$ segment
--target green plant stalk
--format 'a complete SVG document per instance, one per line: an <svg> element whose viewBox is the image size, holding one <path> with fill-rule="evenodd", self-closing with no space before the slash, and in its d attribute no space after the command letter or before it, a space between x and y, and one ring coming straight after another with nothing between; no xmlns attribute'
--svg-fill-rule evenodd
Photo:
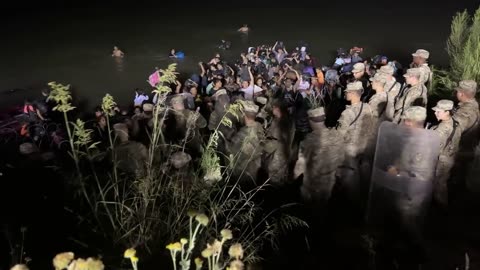
<svg viewBox="0 0 480 270"><path fill-rule="evenodd" d="M90 157L91 157L91 155L89 150L87 147L87 154L89 157L89 161L93 176L94 176L100 195L102 199L102 204L104 207L106 211L112 226L115 231L117 228L115 223L113 217L112 213L111 213L109 208L107 207L105 195L103 190L100 184L100 182L96 173ZM97 211L94 211L97 220L98 220ZM100 221L99 224L101 224Z"/></svg>
<svg viewBox="0 0 480 270"><path fill-rule="evenodd" d="M66 126L67 133L69 138L69 142L72 150L72 157L74 160L79 177L81 177L81 172L80 170L78 156L75 150L74 143L74 139L71 132L68 119L67 112L64 111L63 113L64 115L64 119Z"/></svg>
<svg viewBox="0 0 480 270"><path fill-rule="evenodd" d="M157 100L157 104L154 108L154 119L152 135L149 150L149 163L147 164L148 172L148 177L149 179L153 179L153 163L155 151L158 145L159 140L161 135L161 131L160 126L158 122L159 118L159 104L160 96ZM165 110L165 112L163 116L162 117L164 118L166 114L167 110Z"/></svg>
<svg viewBox="0 0 480 270"><path fill-rule="evenodd" d="M110 121L108 113L106 113L106 120L107 124L108 136L112 153L114 178L117 184L118 180L118 174L117 170L116 159L115 155L113 142L111 136L112 136L111 132ZM118 195L118 192L117 193Z"/></svg>

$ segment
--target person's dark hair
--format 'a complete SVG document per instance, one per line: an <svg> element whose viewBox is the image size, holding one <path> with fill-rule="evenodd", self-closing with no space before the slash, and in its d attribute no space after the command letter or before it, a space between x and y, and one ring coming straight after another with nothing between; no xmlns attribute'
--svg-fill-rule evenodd
<svg viewBox="0 0 480 270"><path fill-rule="evenodd" d="M212 81L214 87L215 85L216 84L219 82L222 82L222 80L218 78L214 78Z"/></svg>

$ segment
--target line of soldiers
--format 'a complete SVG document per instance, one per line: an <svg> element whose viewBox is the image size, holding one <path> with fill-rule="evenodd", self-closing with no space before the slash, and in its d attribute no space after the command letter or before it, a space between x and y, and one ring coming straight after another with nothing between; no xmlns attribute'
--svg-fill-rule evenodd
<svg viewBox="0 0 480 270"><path fill-rule="evenodd" d="M335 181L339 179L353 201L360 199L362 186L368 186L377 138L378 127L384 120L400 124L409 108L417 106L427 108L427 89L425 85L431 78L431 72L426 61L430 55L424 50L418 50L412 54L414 59L412 67L404 73L405 83L402 85L395 80L393 67L389 65L382 66L372 78L365 75L365 66L362 62L355 64L353 70L355 81L348 83L344 91L345 99L351 104L342 112L335 128L327 128L324 123L325 119L325 108L311 108L308 112L308 120L312 131L303 139L300 154L295 139L295 126L289 118L290 114L283 95L257 97L255 102L242 100L245 114L232 116L228 111L231 101L229 94L225 89L216 90L212 96L214 109L207 123L204 117L183 107L182 94L171 99L176 123L170 123L166 119L166 126L172 127L166 130L166 137L178 140L184 139L189 117L196 115L196 130L192 134L200 134L199 130L207 125L210 132L218 128L222 133L218 149L225 157L235 157L235 159L224 159L224 166L228 161L235 162L235 175L250 179L253 184L269 178L272 184L283 185L294 176L304 173L302 191L304 199L328 200ZM477 85L474 81L466 80L460 82L456 89L457 97L460 102L458 108L454 109L453 101L441 100L433 109L440 123L432 129L442 137L442 150L436 171L435 198L438 203L447 205L448 199L447 183L459 149L473 151L477 139L479 111L475 97ZM195 140L189 139L187 149L195 148L196 157L201 151L201 138L197 136ZM219 123L224 116L234 122L230 128ZM301 169L294 175L293 169L297 162ZM294 88L284 93L292 95L296 92ZM467 145L461 149L460 141ZM460 162L464 163L465 157L460 157ZM367 97L366 92L375 93ZM321 195L311 195L317 193L325 193ZM369 82L363 81L366 76ZM262 175L265 179L258 179Z"/></svg>
<svg viewBox="0 0 480 270"><path fill-rule="evenodd" d="M378 177L378 164L385 162L382 171L384 188L391 191L403 185L400 181L416 180L415 191L407 196L398 195L395 206L399 217L413 233L417 233L415 226L409 226L411 220L421 215L418 209L429 203L428 186L433 184L433 197L440 206L447 206L449 201L449 182L451 178L461 181L465 175L474 150L478 143L480 112L476 99L477 85L474 80L461 80L455 90L458 106L451 100L441 100L432 108L439 123L430 128L431 140L426 136L414 135L425 129L427 115L428 91L425 85L431 82L432 74L427 63L429 51L417 50L413 55L413 63L403 76L406 80L403 85L395 79L395 69L389 65L381 66L374 75L368 75L365 64L357 62L352 68L353 77L342 90L343 96L349 104L335 120L336 126L327 125L331 116L329 105L317 106L315 100L329 98L320 94L313 86L308 89L298 89L301 77L297 75L297 84L291 79L276 82L277 88L265 91L260 96L254 95L250 101L221 87L214 88L209 100L213 109L209 116L186 108L184 94L174 95L168 102L171 108L162 123L164 136L168 143L181 146L183 154L172 154L171 162L177 170L182 171L192 161L198 161L204 152L203 144L208 137L219 132L217 149L223 166L232 168L232 181L239 179L242 188L249 189L262 183L268 179L272 185L279 187L286 186L296 179L303 179L299 192L305 201L323 211L331 197L335 185L339 185L352 205L358 206L360 212L365 210L374 176ZM391 132L406 132L398 134L398 141L389 141L390 145L382 145L386 140L379 127L388 127ZM383 161L378 160L380 151L390 151L399 155ZM236 102L242 103L243 113L234 112L228 109ZM146 159L146 150L135 153ZM152 118L150 113L145 125L148 129ZM123 125L120 132L129 134ZM339 99L330 93L329 99ZM433 144L438 142L438 146L426 149ZM123 141L129 141L124 135ZM306 122L309 128L304 128Z"/></svg>
<svg viewBox="0 0 480 270"><path fill-rule="evenodd" d="M169 102L172 109L162 124L167 142L180 145L195 159L203 153L201 130L207 127L209 131L207 136L217 129L221 132L217 149L221 153L222 165L234 167L234 177L241 177L243 182L258 184L266 179L275 185L281 186L287 183L293 178L303 174L302 197L307 200L329 201L334 184L339 180L352 201L359 201L369 184L376 144L379 125L386 120L398 124L403 122L407 111L414 106L426 107L428 101L426 84L431 80L431 72L426 62L430 54L424 50L417 50L413 55L414 62L404 75L405 81L403 85L396 81L393 67L389 65L382 66L372 77L367 76L364 63L355 64L352 71L354 80L346 85L343 91L345 98L350 104L341 114L335 128L329 128L324 124L328 114L327 108L310 106L308 112L308 124L312 131L299 136L295 122L291 120L292 111L288 101L293 98L296 104L298 96L304 96L303 101L319 97L314 93L302 93L294 87L281 88L274 93L267 93L258 97L253 101L237 97L243 103L244 115L234 115L227 111L233 99L229 92L223 88L215 89L210 99L213 104L213 110L207 119L197 111L186 109L184 96L180 94L173 96ZM432 128L442 139L442 149L436 171L435 190L435 199L439 204L448 205L448 192L447 183L454 165L463 171L478 140L479 109L475 97L477 86L474 81L466 80L460 82L456 89L457 97L460 102L455 110L453 101L441 100L433 109L440 124ZM226 126L220 122L224 116L232 122L232 126ZM460 156L456 153L466 153Z"/></svg>

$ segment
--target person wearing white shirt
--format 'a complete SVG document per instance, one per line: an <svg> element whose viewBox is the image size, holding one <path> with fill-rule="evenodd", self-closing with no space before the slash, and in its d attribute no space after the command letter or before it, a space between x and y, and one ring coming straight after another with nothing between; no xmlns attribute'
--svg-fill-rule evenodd
<svg viewBox="0 0 480 270"><path fill-rule="evenodd" d="M241 87L240 91L244 92L244 96L246 100L250 100L253 101L255 95L263 90L262 88L255 85L255 83L253 75L251 71L251 67L248 67L249 77L250 75L250 81L246 80L242 81L242 89Z"/></svg>
<svg viewBox="0 0 480 270"><path fill-rule="evenodd" d="M149 99L148 95L147 95L141 91L140 90L140 94L138 91L135 91L134 107L141 107L144 101L148 101Z"/></svg>

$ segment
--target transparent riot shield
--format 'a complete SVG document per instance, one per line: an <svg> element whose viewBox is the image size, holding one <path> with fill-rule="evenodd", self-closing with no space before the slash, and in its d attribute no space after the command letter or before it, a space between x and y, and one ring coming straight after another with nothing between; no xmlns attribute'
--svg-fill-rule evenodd
<svg viewBox="0 0 480 270"><path fill-rule="evenodd" d="M372 173L366 217L370 226L386 228L390 226L401 227L405 226L414 227L419 226L423 221L426 211L430 204L432 194L434 175L440 149L440 138L433 131L394 124L390 122L383 122L379 128Z"/></svg>

